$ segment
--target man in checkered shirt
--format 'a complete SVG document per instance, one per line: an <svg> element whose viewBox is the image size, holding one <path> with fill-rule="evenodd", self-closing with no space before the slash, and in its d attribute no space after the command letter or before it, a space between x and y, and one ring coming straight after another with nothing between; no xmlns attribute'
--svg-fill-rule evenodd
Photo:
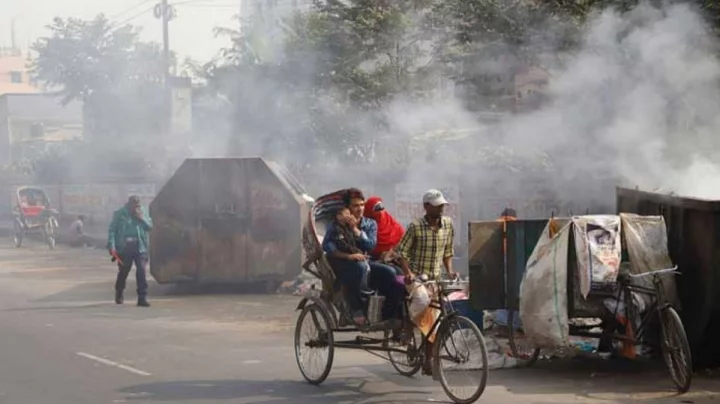
<svg viewBox="0 0 720 404"><path fill-rule="evenodd" d="M399 261L408 284L413 281L414 276L427 275L429 279L438 279L441 273L441 264L444 266L449 277L456 280L457 276L452 267L452 260L454 253L453 245L455 232L451 218L443 216L444 208L448 203L441 192L436 189L429 189L423 196L423 201L425 216L409 224L404 235L397 248L400 257ZM428 342L425 346L425 362L422 367L422 372L427 375L432 375L431 361L433 350L433 343Z"/></svg>
<svg viewBox="0 0 720 404"><path fill-rule="evenodd" d="M409 224L404 235L397 248L400 255L400 263L407 281L411 282L414 276L426 275L430 279L437 279L441 274L441 265L445 267L447 273L451 278L456 278L452 265L452 259L454 255L454 240L455 232L452 219L443 215L444 209L448 203L441 192L436 189L430 189L423 196L423 203L426 215Z"/></svg>

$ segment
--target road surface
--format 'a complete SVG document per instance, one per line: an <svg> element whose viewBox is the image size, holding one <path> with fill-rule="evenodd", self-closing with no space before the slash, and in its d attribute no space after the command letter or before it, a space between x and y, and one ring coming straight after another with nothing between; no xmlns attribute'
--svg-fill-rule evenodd
<svg viewBox="0 0 720 404"><path fill-rule="evenodd" d="M395 374L388 363L365 353L337 351L335 365L328 380L318 388L304 383L296 367L292 346L297 297L280 295L225 294L199 294L151 284L151 309L134 306L134 282L129 282L125 306L112 303L114 269L104 251L59 247L54 252L33 241L19 249L13 248L9 238L0 238L0 392L0 404L207 403L315 403L415 403L448 401L439 385L424 377L408 379ZM664 369L646 365L621 365L613 361L571 361L545 363L532 369L491 371L488 388L479 403L627 403L631 402L692 403L716 402L720 394L719 377L699 375L690 394L675 397Z"/></svg>

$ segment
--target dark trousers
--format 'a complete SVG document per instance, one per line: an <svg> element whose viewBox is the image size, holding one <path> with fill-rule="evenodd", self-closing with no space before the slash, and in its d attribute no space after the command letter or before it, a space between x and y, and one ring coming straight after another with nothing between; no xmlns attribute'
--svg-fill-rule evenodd
<svg viewBox="0 0 720 404"><path fill-rule="evenodd" d="M139 300L143 300L146 298L148 286L146 276L146 269L148 261L148 257L147 253L140 253L136 244L129 243L120 255L122 261L122 265L118 264L118 272L115 287L116 292L120 293L124 291L126 285L126 281L133 264L135 264L136 272L137 294Z"/></svg>
<svg viewBox="0 0 720 404"><path fill-rule="evenodd" d="M370 266L369 285L371 289L377 290L379 294L385 297L385 301L383 307L383 319L400 318L402 313L401 307L405 293L405 286L398 282L396 278L399 274L395 267L375 261L371 261Z"/></svg>
<svg viewBox="0 0 720 404"><path fill-rule="evenodd" d="M83 247L90 244L90 241L88 237L84 235L82 235L74 239L69 242L69 245L74 248Z"/></svg>
<svg viewBox="0 0 720 404"><path fill-rule="evenodd" d="M337 279L344 289L344 297L352 312L363 311L363 305L360 293L361 290L367 289L367 280L368 266L365 261L353 261L332 257L328 257L328 261L333 269Z"/></svg>

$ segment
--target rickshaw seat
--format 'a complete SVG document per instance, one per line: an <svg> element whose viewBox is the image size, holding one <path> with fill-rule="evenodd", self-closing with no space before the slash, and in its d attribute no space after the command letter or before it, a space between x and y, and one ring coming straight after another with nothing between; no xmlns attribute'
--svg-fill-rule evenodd
<svg viewBox="0 0 720 404"><path fill-rule="evenodd" d="M24 206L21 208L24 216L32 217L40 215L44 210L45 208L42 206Z"/></svg>

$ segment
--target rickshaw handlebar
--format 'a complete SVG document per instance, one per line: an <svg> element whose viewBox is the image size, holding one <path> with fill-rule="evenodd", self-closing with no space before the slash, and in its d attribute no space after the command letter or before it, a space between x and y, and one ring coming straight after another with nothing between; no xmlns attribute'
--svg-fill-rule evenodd
<svg viewBox="0 0 720 404"><path fill-rule="evenodd" d="M636 279L649 276L658 275L669 273L674 273L678 275L680 274L677 270L677 265L671 268L661 269L647 272L639 274L626 274L629 276Z"/></svg>

